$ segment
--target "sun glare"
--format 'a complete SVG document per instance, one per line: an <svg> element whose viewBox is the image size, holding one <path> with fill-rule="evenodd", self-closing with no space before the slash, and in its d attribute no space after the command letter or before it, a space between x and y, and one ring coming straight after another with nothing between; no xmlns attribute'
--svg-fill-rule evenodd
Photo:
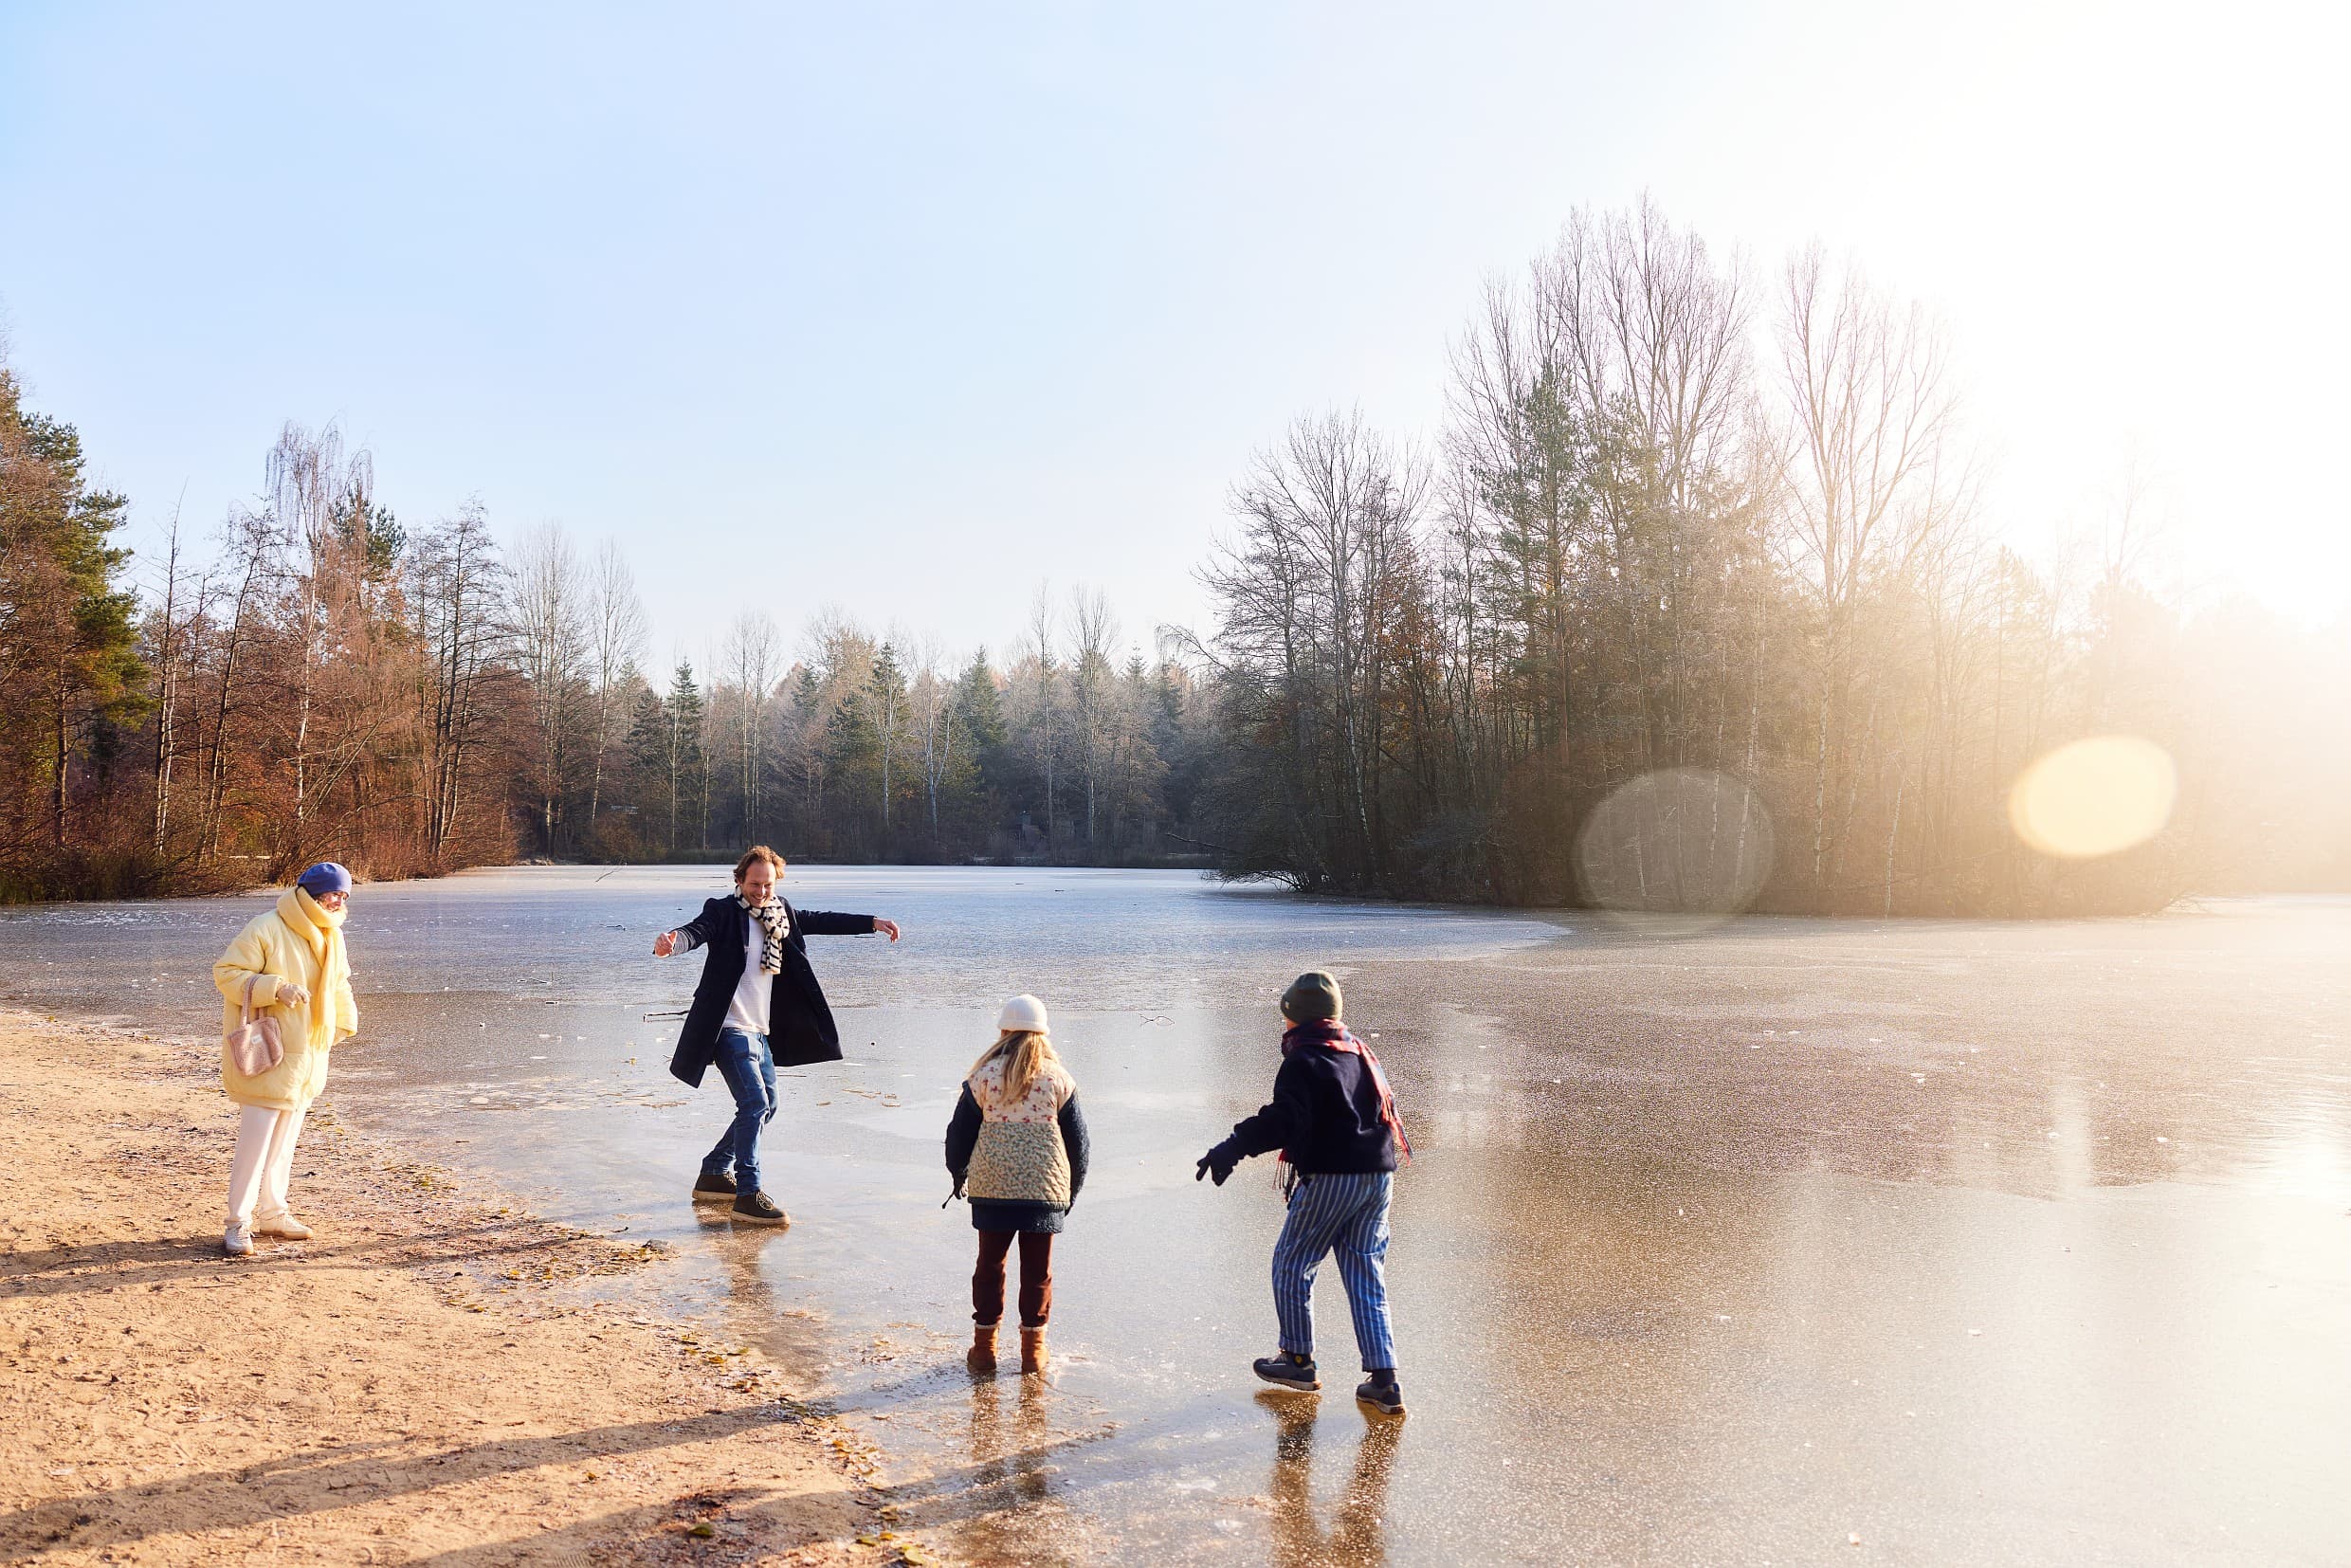
<svg viewBox="0 0 2351 1568"><path fill-rule="evenodd" d="M1755 791L1728 775L1705 769L1676 768L1638 775L1612 792L1593 811L1580 831L1576 851L1585 890L1598 906L1619 913L1665 912L1723 917L1747 909L1761 891L1774 863L1774 839L1769 812Z"/></svg>
<svg viewBox="0 0 2351 1568"><path fill-rule="evenodd" d="M2064 859L2087 859L2120 852L2152 839L2167 824L2177 793L2176 769L2167 752L2150 741L2131 736L2107 736L2077 740L2043 756L2020 775L2011 793L2009 816L2018 836L2041 853Z"/></svg>

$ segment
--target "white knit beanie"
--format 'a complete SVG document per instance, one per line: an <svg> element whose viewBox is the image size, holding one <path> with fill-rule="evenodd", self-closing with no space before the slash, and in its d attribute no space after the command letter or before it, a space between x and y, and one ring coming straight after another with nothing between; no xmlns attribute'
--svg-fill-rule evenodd
<svg viewBox="0 0 2351 1568"><path fill-rule="evenodd" d="M1048 1031L1048 1024L1047 1008L1040 999L1031 994L1022 994L1004 1002L996 1024L1000 1031L1026 1031L1043 1033Z"/></svg>

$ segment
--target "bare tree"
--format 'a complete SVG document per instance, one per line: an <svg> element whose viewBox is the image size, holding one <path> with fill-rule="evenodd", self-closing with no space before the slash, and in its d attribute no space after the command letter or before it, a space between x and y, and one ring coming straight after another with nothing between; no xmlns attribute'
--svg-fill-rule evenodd
<svg viewBox="0 0 2351 1568"><path fill-rule="evenodd" d="M269 520L247 511L239 511L228 520L227 546L235 563L236 589L230 599L213 680L213 701L196 854L199 865L211 863L219 854L234 757L228 727L243 700L248 649L254 637L260 599L265 595L274 539Z"/></svg>
<svg viewBox="0 0 2351 1568"><path fill-rule="evenodd" d="M724 647L725 669L736 686L735 745L747 841L757 839L765 754L765 721L775 684L781 674L781 635L772 616L763 611L738 615L729 628Z"/></svg>
<svg viewBox="0 0 2351 1568"><path fill-rule="evenodd" d="M1076 709L1076 736L1086 792L1086 842L1089 852L1095 848L1100 791L1109 740L1109 714L1116 672L1110 660L1119 635L1119 623L1102 591L1079 586L1071 590L1069 605L1072 667L1070 684Z"/></svg>
<svg viewBox="0 0 2351 1568"><path fill-rule="evenodd" d="M181 667L190 629L183 624L180 511L175 504L167 534L162 598L156 632L156 702L152 842L154 853L160 858L167 852L173 775L178 748L177 726L180 702ZM200 587L196 598L201 608L202 592Z"/></svg>
<svg viewBox="0 0 2351 1568"><path fill-rule="evenodd" d="M580 694L578 688L591 642L590 593L571 540L559 524L546 523L528 530L516 547L510 590L510 628L516 662L528 683L536 752L533 781L538 801L539 835L544 853L556 853L565 800L576 762L574 742Z"/></svg>
<svg viewBox="0 0 2351 1568"><path fill-rule="evenodd" d="M371 457L364 449L346 458L339 430L333 423L315 432L289 420L265 464L270 512L285 553L297 608L292 631L294 704L291 758L293 793L290 833L282 852L298 859L306 851L318 794L313 730L321 667L337 647L336 628L363 581L364 534L364 524L373 510L374 475ZM329 764L338 773L351 764L348 754Z"/></svg>
<svg viewBox="0 0 2351 1568"><path fill-rule="evenodd" d="M592 831L600 812L605 762L616 709L612 701L613 690L644 652L647 633L645 614L629 564L615 540L607 538L600 545L592 581L592 660L594 684L591 744L592 755L589 820Z"/></svg>
<svg viewBox="0 0 2351 1568"><path fill-rule="evenodd" d="M1710 643L1720 648L1724 558L1740 534L1732 519L1755 501L1744 483L1755 418L1748 345L1750 316L1738 259L1719 264L1698 235L1673 228L1647 200L1630 213L1576 213L1522 283L1492 283L1467 336L1455 344L1448 453L1459 477L1449 501L1463 527L1448 540L1457 607L1483 609L1503 699L1524 706L1530 743L1546 757L1551 793L1564 804L1572 785L1570 743L1629 746L1628 766L1684 759L1700 721L1691 710L1692 665Z"/></svg>
<svg viewBox="0 0 2351 1568"><path fill-rule="evenodd" d="M431 866L447 865L463 816L465 792L478 785L479 764L489 720L484 693L491 667L503 641L504 573L480 502L471 502L421 537L410 561L410 600L425 659L420 694L424 809L422 849Z"/></svg>
<svg viewBox="0 0 2351 1568"><path fill-rule="evenodd" d="M1832 782L1843 771L1856 607L1871 576L1900 576L1961 514L1974 490L1968 466L1948 453L1958 409L1944 337L1920 305L1899 306L1849 267L1833 274L1817 246L1792 261L1785 275L1779 338L1782 389L1792 423L1781 476L1801 563L1821 616L1822 636L1813 754L1812 873L1815 889L1825 884L1829 842L1828 811Z"/></svg>
<svg viewBox="0 0 2351 1568"><path fill-rule="evenodd" d="M1308 810L1293 809L1292 837L1314 855L1306 880L1378 882L1386 840L1381 822L1395 625L1419 622L1424 580L1415 535L1426 502L1430 473L1420 459L1370 431L1357 411L1294 421L1283 444L1260 456L1231 502L1243 531L1201 574L1225 613L1219 644L1229 665L1243 665L1282 727L1286 766Z"/></svg>

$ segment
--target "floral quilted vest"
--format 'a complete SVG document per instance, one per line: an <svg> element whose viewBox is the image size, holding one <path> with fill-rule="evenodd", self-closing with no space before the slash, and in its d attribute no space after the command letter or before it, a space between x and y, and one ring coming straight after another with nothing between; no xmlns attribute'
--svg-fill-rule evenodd
<svg viewBox="0 0 2351 1568"><path fill-rule="evenodd" d="M1074 1081L1057 1063L1045 1063L1019 1100L1004 1104L1004 1059L987 1063L967 1084L984 1118L967 1174L966 1193L972 1199L1033 1203L1065 1210L1071 1202L1071 1172L1057 1120L1062 1106L1075 1090Z"/></svg>

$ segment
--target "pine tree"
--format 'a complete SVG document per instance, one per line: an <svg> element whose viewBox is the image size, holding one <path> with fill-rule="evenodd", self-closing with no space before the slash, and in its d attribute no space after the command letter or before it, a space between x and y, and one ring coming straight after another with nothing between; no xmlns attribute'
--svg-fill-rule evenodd
<svg viewBox="0 0 2351 1568"><path fill-rule="evenodd" d="M851 802L873 797L867 792L878 784L881 774L881 748L872 721L866 693L853 690L840 698L828 720L823 754L826 774L838 787L834 793L838 812ZM857 833L857 840L870 839L870 833Z"/></svg>
<svg viewBox="0 0 2351 1568"><path fill-rule="evenodd" d="M37 788L46 797L48 836L55 849L66 848L71 835L71 781L76 755L111 757L116 727L142 710L146 669L137 651L136 596L119 582L131 553L107 542L124 521L129 501L119 494L87 488L81 440L75 427L23 410L14 377L0 367L0 626L8 633L0 643L0 730L12 759L32 764L13 780L20 812Z"/></svg>
<svg viewBox="0 0 2351 1568"><path fill-rule="evenodd" d="M984 647L978 649L957 683L957 726L968 738L967 744L981 767L983 775L1000 764L1000 755L1008 736L997 682Z"/></svg>
<svg viewBox="0 0 2351 1568"><path fill-rule="evenodd" d="M695 682L690 662L681 661L673 673L673 682L665 702L668 727L665 759L667 815L666 848L673 853L677 843L677 819L681 803L692 797L707 768L702 740L704 701ZM698 838L706 837L706 818Z"/></svg>
<svg viewBox="0 0 2351 1568"><path fill-rule="evenodd" d="M671 837L664 840L664 852L674 851L674 787L669 769L670 721L667 703L646 683L636 684L630 709L626 746L633 798L641 822L661 821Z"/></svg>
<svg viewBox="0 0 2351 1568"><path fill-rule="evenodd" d="M879 758L879 794L883 830L885 840L891 829L894 796L902 789L904 770L900 766L910 722L907 684L892 646L884 642L876 657L866 693L870 724Z"/></svg>
<svg viewBox="0 0 2351 1568"><path fill-rule="evenodd" d="M792 740L787 752L787 769L799 787L800 843L822 853L829 848L824 808L826 775L826 733L822 686L813 668L804 663L799 665L792 685L790 730Z"/></svg>

